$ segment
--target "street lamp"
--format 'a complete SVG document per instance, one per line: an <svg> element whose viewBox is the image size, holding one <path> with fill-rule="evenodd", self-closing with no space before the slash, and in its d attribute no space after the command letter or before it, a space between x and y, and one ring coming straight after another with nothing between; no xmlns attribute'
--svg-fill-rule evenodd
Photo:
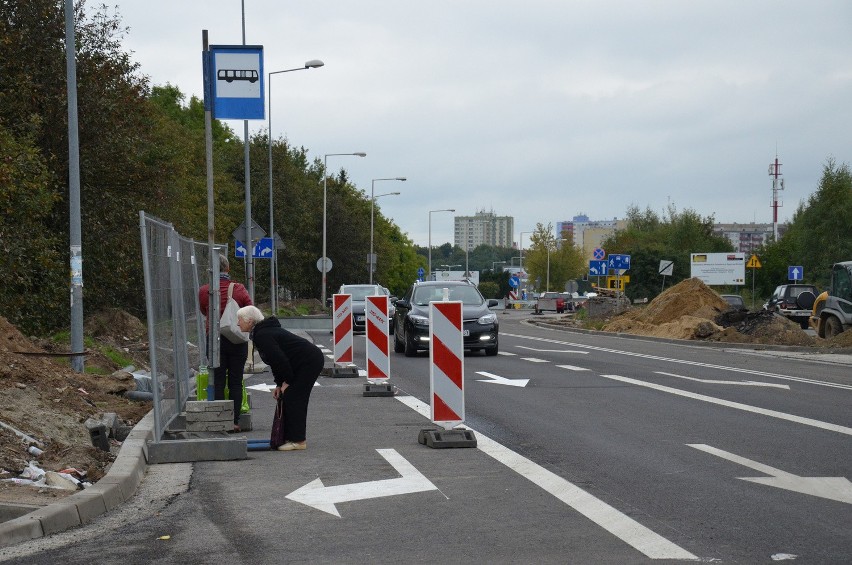
<svg viewBox="0 0 852 565"><path fill-rule="evenodd" d="M520 232L519 238L520 252L520 259L519 261L520 269L523 270L523 246L522 242L524 233L525 234L531 234L535 232Z"/></svg>
<svg viewBox="0 0 852 565"><path fill-rule="evenodd" d="M438 210L430 210L429 213L428 236L428 276L430 279L432 275L431 262L431 254L432 250L431 241L431 216L433 212L449 212L454 213L456 209L442 209Z"/></svg>
<svg viewBox="0 0 852 565"><path fill-rule="evenodd" d="M353 153L340 153L324 154L323 184L323 225L322 248L322 257L320 258L322 275L321 304L323 308L325 307L327 294L326 290L327 282L328 263L327 252L327 158L329 156L351 156L366 157L366 152L357 152Z"/></svg>
<svg viewBox="0 0 852 565"><path fill-rule="evenodd" d="M547 248L547 264L546 287L546 291L549 292L550 263L551 243L555 243L561 241L565 241L565 238L557 238L552 241L548 241L546 246Z"/></svg>
<svg viewBox="0 0 852 565"><path fill-rule="evenodd" d="M273 143L272 136L271 99L271 79L273 75L307 69L316 68L324 66L323 61L314 59L306 62L303 67L271 72L268 73L268 101L267 105L268 123L268 156L269 178L269 231L270 237L274 238L273 195L273 173L272 150ZM270 274L270 298L273 316L277 314L277 286L276 281L277 259L277 247L273 241Z"/></svg>
<svg viewBox="0 0 852 565"><path fill-rule="evenodd" d="M393 177L391 178L384 178L372 179L371 186L371 216L370 239L370 253L368 258L369 280L369 284L373 283L374 257L374 216L375 200L380 197L392 195L400 195L400 192L391 192L378 195L374 195L374 186L376 181L406 181L407 177Z"/></svg>

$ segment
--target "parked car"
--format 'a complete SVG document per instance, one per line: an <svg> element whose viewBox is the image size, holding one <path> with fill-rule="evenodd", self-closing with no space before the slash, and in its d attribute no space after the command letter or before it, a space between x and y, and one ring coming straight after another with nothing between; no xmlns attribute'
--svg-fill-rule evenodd
<svg viewBox="0 0 852 565"><path fill-rule="evenodd" d="M393 338L395 352L414 357L419 350L428 350L430 345L430 302L444 300L444 289L448 289L448 300L463 302L463 348L475 351L484 351L487 356L497 355L499 325L496 313L489 309L498 305L498 301L494 299L486 300L474 284L464 281L427 281L413 284L407 291L404 296L396 301L395 320Z"/></svg>
<svg viewBox="0 0 852 565"><path fill-rule="evenodd" d="M742 296L734 294L724 294L720 295L729 305L732 309L740 311L748 310L742 297Z"/></svg>
<svg viewBox="0 0 852 565"><path fill-rule="evenodd" d="M818 291L814 285L802 284L788 284L777 286L769 300L764 305L764 309L775 312L796 322L804 329L808 329L808 323Z"/></svg>
<svg viewBox="0 0 852 565"><path fill-rule="evenodd" d="M538 314L544 311L554 311L561 314L565 311L566 304L564 297L558 292L545 292L540 294L534 307L534 311Z"/></svg>
<svg viewBox="0 0 852 565"><path fill-rule="evenodd" d="M352 312L353 320L353 332L366 332L366 319L365 315L366 305L366 297L384 295L388 296L389 301L388 306L389 332L393 332L394 326L394 315L395 309L390 292L387 288L377 284L343 284L339 289L337 294L347 294L351 295Z"/></svg>

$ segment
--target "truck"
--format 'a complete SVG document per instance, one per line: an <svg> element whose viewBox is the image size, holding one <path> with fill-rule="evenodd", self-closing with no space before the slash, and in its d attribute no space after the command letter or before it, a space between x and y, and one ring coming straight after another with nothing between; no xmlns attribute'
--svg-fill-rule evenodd
<svg viewBox="0 0 852 565"><path fill-rule="evenodd" d="M822 338L832 338L844 331L852 329L852 261L834 263L831 269L831 276L829 289L818 296L814 304L810 321L811 327L816 330L818 336Z"/></svg>
<svg viewBox="0 0 852 565"><path fill-rule="evenodd" d="M559 292L543 292L538 298L534 306L534 310L536 314L540 314L544 311L554 311L557 313L564 313L566 308L566 303L564 298Z"/></svg>

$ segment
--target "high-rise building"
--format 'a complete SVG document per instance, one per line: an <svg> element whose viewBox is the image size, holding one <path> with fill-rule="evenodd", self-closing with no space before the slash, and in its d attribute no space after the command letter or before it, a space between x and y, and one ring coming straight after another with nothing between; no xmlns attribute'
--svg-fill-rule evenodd
<svg viewBox="0 0 852 565"><path fill-rule="evenodd" d="M752 222L747 224L731 223L720 223L714 224L714 233L730 240L736 251L749 254L754 252L761 246L771 241L773 237L774 227L772 223L756 223ZM778 224L779 238L783 235L787 228L786 224Z"/></svg>
<svg viewBox="0 0 852 565"><path fill-rule="evenodd" d="M599 247L606 238L614 234L617 229L624 229L626 221L614 218L610 220L590 220L588 216L582 214L573 217L572 221L562 221L556 223L557 236L565 239L582 250L584 256L591 258L595 248Z"/></svg>
<svg viewBox="0 0 852 565"><path fill-rule="evenodd" d="M497 216L493 211L487 212L483 210L478 212L473 216L455 216L454 221L455 228L454 239L454 244L464 250L471 251L481 244L502 247L511 247L514 228L514 221L512 216Z"/></svg>

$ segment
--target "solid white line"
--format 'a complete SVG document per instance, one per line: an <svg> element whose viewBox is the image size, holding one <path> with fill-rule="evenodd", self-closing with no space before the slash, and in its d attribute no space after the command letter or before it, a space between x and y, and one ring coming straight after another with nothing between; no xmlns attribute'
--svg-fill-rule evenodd
<svg viewBox="0 0 852 565"><path fill-rule="evenodd" d="M524 346L516 346L517 348L531 350L531 351L542 352L566 353L581 354L588 354L588 351L579 351L560 349L541 349Z"/></svg>
<svg viewBox="0 0 852 565"><path fill-rule="evenodd" d="M575 366L571 365L556 365L557 367L573 371L588 371L589 369L582 367Z"/></svg>
<svg viewBox="0 0 852 565"><path fill-rule="evenodd" d="M549 361L543 359L535 358L522 358L522 360L523 360L535 363L548 363Z"/></svg>
<svg viewBox="0 0 852 565"><path fill-rule="evenodd" d="M478 432L474 430L477 437L477 448L511 469L574 509L601 527L652 559L681 559L698 560L696 556L666 539L570 482ZM427 418L430 418L430 406L411 396L396 396L397 399Z"/></svg>
<svg viewBox="0 0 852 565"><path fill-rule="evenodd" d="M682 390L617 375L599 375L602 377L649 388L673 394L707 402L776 418L848 435L852 435L852 428L842 426L799 416L730 401Z"/></svg>
<svg viewBox="0 0 852 565"><path fill-rule="evenodd" d="M552 339L501 332L501 335L511 337L580 348L591 350L662 361L741 373L787 380L821 386L852 390L852 385L841 384L804 378L765 372L756 370L724 366L693 361L670 358L601 347L562 341Z"/></svg>
<svg viewBox="0 0 852 565"><path fill-rule="evenodd" d="M707 384L739 385L744 386L771 387L790 390L789 385L750 381L709 380L691 377L670 373L658 371L654 373L657 374L679 378Z"/></svg>

